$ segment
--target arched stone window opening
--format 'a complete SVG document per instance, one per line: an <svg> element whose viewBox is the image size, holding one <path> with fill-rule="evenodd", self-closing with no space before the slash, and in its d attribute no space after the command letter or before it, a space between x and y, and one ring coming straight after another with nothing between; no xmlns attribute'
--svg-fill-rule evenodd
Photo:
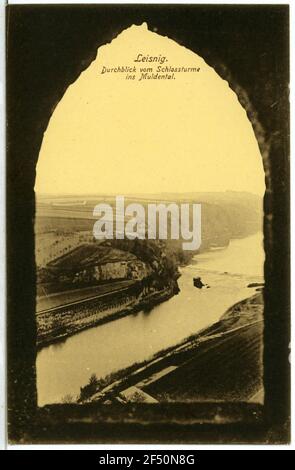
<svg viewBox="0 0 295 470"><path fill-rule="evenodd" d="M220 76L226 80L234 91L250 120L261 152L265 174L266 192L264 198L264 223L265 267L265 331L264 356L267 360L265 370L265 378L266 390L264 412L272 419L279 421L279 415L286 416L286 403L288 392L282 397L282 393L288 381L288 368L281 369L281 381L277 381L278 366L283 363L288 353L284 340L288 334L288 315L285 309L288 302L280 304L284 298L282 292L288 279L287 269L281 266L276 253L288 254L288 236L283 237L280 243L280 223L288 218L287 198L288 186L286 179L288 167L285 162L288 144L286 142L286 126L281 122L286 115L286 93L282 95L280 104L274 101L270 103L264 98L252 101L249 96L257 96L256 86L248 82L246 87L238 84L239 80L233 77L238 75L236 67L224 66L218 55L213 57L204 43L193 47ZM97 40L94 40L89 50L94 51L89 55L82 51L72 55L57 74L59 81L50 85L50 92L43 93L43 101L39 101L38 106L33 106L32 118L24 122L24 129L30 136L34 130L35 136L23 142L23 154L37 160L44 132L55 108L70 84L75 82L80 73L87 68L95 56ZM23 339L24 353L23 364L27 365L25 372L17 359L11 358L10 363L11 378L18 377L19 383L24 385L21 394L10 385L10 399L14 406L18 420L26 422L36 407L36 393L34 372L36 351L34 347L35 321L32 311L34 304L34 296L28 301L26 312L31 311L27 318L15 318L14 331L18 332L17 339L23 338L24 333L28 333L26 340ZM28 179L24 182L28 197L25 204L26 214L33 216L34 206L34 197L33 193L34 173L30 170ZM9 151L13 154L14 150L11 139L15 130L21 128L16 125L8 136ZM277 357L273 359L273 365L269 361L269 355L273 346L277 348ZM34 280L34 271L27 264L28 281ZM27 242L32 235L32 225L24 234ZM282 163L276 167L276 157L282 154ZM167 27L158 27L159 33L167 34ZM271 100L275 94L274 85L269 94ZM276 298L274 286L282 293ZM275 338L273 334L276 328L281 336ZM8 326L12 330L13 314ZM273 406L274 400L280 401L275 409ZM287 205L280 210L280 201ZM101 43L105 42L105 37L110 33L105 33ZM269 121L266 114L269 108L270 116ZM27 260L33 259L33 251ZM33 249L33 243L26 244ZM12 169L8 167L8 177ZM14 199L21 195L16 193ZM260 88L262 80L258 80Z"/></svg>

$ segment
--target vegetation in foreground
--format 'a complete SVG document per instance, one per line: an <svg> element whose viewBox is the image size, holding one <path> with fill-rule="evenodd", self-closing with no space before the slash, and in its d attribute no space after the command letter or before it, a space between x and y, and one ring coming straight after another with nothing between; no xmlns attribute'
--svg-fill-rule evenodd
<svg viewBox="0 0 295 470"><path fill-rule="evenodd" d="M122 401L122 392L131 387L147 392L159 401L180 401L206 399L206 395L202 389L202 383L206 389L209 396L221 399L222 395L228 399L242 399L262 387L261 355L262 351L262 325L263 299L261 293L256 293L251 297L236 304L228 310L218 322L202 331L187 338L177 345L159 352L150 359L113 373L103 378L97 378L96 374L91 375L88 384L81 388L78 402L82 402L95 400L103 402ZM163 376L161 372L174 366L170 373ZM231 369L238 361L242 369L237 368Z"/></svg>

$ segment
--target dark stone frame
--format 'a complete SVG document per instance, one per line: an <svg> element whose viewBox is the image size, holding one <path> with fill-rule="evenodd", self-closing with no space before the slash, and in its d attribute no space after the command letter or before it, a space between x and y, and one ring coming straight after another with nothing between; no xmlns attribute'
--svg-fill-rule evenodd
<svg viewBox="0 0 295 470"><path fill-rule="evenodd" d="M289 61L289 6L159 5L123 5L45 6L7 6L7 305L8 407L9 439L13 442L185 442L190 443L289 442L290 390L289 345L290 335L289 293L290 289L289 256L289 105L288 101ZM53 110L67 88L92 61L99 46L110 41L121 31L133 23L140 24L145 21L160 34L168 36L201 55L235 90L251 121L263 156L267 188L264 200L265 276L264 349L265 406L245 404L162 404L154 406L140 405L124 407L53 405L38 409L36 400L35 361L36 355L34 234L33 229L35 202L34 190L35 168L43 135Z"/></svg>

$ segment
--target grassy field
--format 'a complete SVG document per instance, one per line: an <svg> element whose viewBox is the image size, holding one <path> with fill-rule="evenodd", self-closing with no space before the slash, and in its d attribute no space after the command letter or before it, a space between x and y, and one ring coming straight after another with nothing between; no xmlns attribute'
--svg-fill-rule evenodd
<svg viewBox="0 0 295 470"><path fill-rule="evenodd" d="M62 270L79 270L84 268L82 267L93 266L100 264L122 261L136 260L136 256L128 252L104 246L97 245L95 242L91 244L83 244L62 256L57 258L48 264L49 267L56 268Z"/></svg>
<svg viewBox="0 0 295 470"><path fill-rule="evenodd" d="M227 311L221 320L204 331L192 336L176 346L159 353L152 359L117 372L106 379L98 381L96 389L88 400L106 402L150 401L169 402L216 401L253 401L253 396L256 400L261 400L263 388L262 379L262 367L263 301L261 293L240 302Z"/></svg>
<svg viewBox="0 0 295 470"><path fill-rule="evenodd" d="M229 335L202 344L190 359L167 375L141 389L160 401L180 401L184 402L196 400L201 401L247 401L262 388L262 322L244 328Z"/></svg>
<svg viewBox="0 0 295 470"><path fill-rule="evenodd" d="M47 295L37 297L36 302L36 309L37 313L43 310L54 308L59 306L68 304L73 302L77 302L80 300L89 298L111 292L118 289L134 284L134 280L126 280L122 281L114 281L99 285L78 289L72 289L67 291L55 293Z"/></svg>

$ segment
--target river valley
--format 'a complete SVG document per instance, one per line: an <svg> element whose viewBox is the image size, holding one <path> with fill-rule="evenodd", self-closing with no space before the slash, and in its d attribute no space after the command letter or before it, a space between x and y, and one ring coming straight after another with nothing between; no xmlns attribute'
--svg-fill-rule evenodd
<svg viewBox="0 0 295 470"><path fill-rule="evenodd" d="M227 248L205 252L195 257L192 264L181 268L181 276L178 281L180 289L179 294L147 311L141 311L111 322L85 330L59 343L53 344L40 350L37 357L37 384L39 405L61 401L63 397L69 394L75 398L80 393L80 387L87 383L91 374L95 373L99 378L138 362L144 361L165 348L175 345L190 335L199 331L216 322L233 304L252 295L254 290L246 286L252 282L263 282L263 265L264 255L261 232L249 237L232 240ZM193 285L194 276L199 276L210 288L197 289Z"/></svg>

